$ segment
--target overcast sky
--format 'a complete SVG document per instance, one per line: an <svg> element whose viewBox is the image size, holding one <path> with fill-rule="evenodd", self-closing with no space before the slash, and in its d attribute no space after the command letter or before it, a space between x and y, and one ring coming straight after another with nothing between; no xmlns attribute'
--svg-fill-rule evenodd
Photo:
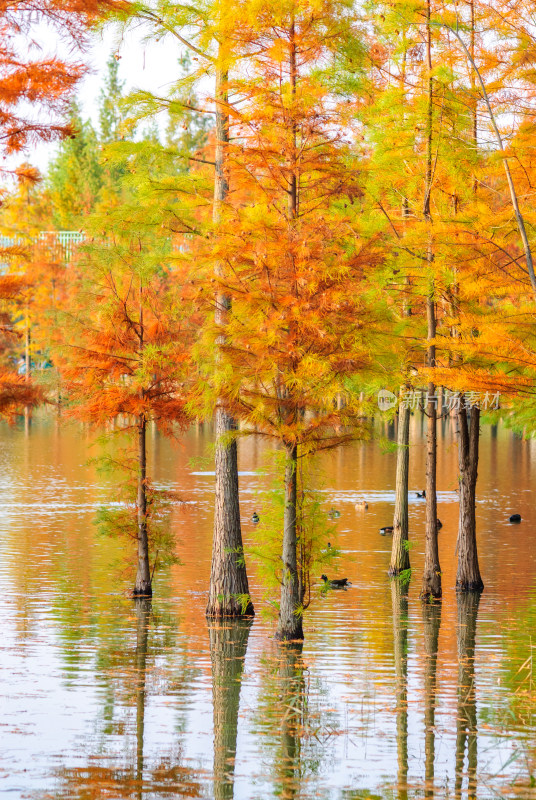
<svg viewBox="0 0 536 800"><path fill-rule="evenodd" d="M127 91L136 88L148 89L154 91L161 91L178 79L178 61L181 53L177 42L170 37L157 43L143 41L143 29L130 31L121 41L117 32L108 27L102 35L95 36L91 49L82 56L82 60L89 65L89 73L80 84L77 95L83 117L89 117L96 124L98 120L98 101L106 71L106 64L111 53L119 54L119 78L125 81ZM24 158L41 170L45 170L48 162L57 149L58 144L42 145L26 154ZM59 52L60 49L49 33L47 37L47 52Z"/></svg>

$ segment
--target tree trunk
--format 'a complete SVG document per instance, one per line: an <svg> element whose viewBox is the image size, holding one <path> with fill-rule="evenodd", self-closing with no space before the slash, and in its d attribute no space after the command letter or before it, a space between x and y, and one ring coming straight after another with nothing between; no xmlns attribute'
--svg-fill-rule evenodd
<svg viewBox="0 0 536 800"><path fill-rule="evenodd" d="M407 780L408 776L408 717L407 686L408 626L408 606L407 585L403 585L398 581L391 581L394 645L394 652L396 687L396 728L398 767L397 783L398 795L398 800L407 800L408 796Z"/></svg>
<svg viewBox="0 0 536 800"><path fill-rule="evenodd" d="M254 611L252 602L241 602L250 593L244 560L240 516L237 458L237 443L229 437L237 425L219 401L215 410L216 437L215 452L215 493L214 530L209 595L206 614L210 617L253 615ZM228 97L226 88L227 74L219 65L216 74L216 133L213 220L216 225L220 223L222 207L229 189L226 173L227 146L229 139L229 118L227 110ZM230 297L220 292L216 297L215 321L218 326L224 326L230 307ZM224 344L225 337L222 332L217 341L218 348ZM217 264L215 273L221 277L222 266ZM223 49L220 44L219 59L223 59Z"/></svg>
<svg viewBox="0 0 536 800"><path fill-rule="evenodd" d="M477 784L477 717L474 662L477 616L480 597L480 592L466 592L457 596L457 617L458 678L457 695L456 739L455 784L455 798L461 797L463 780L463 771L466 748L468 764L468 800L475 800Z"/></svg>
<svg viewBox="0 0 536 800"><path fill-rule="evenodd" d="M437 471L437 416L435 392L435 386L431 381L428 386L427 421L426 495L426 525L425 560L422 587L420 597L427 601L433 598L440 598L442 594L441 575L438 550L436 477ZM432 340L435 336L435 314L433 297L429 297L427 302L428 312L428 338ZM428 349L428 363L430 367L435 366L435 346L431 345Z"/></svg>
<svg viewBox="0 0 536 800"><path fill-rule="evenodd" d="M282 571L280 605L278 624L275 636L277 640L290 641L303 639L302 617L299 611L300 607L299 582L297 564L297 445L292 445L287 448L287 455L285 469L285 493L284 524L282 554Z"/></svg>
<svg viewBox="0 0 536 800"><path fill-rule="evenodd" d="M26 319L25 342L25 382L29 383L31 379L31 331L28 316L28 311L26 308ZM31 406L26 405L24 410L25 424L25 433L28 433L31 425Z"/></svg>
<svg viewBox="0 0 536 800"><path fill-rule="evenodd" d="M393 535L391 559L388 575L397 576L403 571L410 568L409 552L407 547L408 537L408 487L409 465L409 433L410 411L408 403L401 402L399 407L398 426L398 442L396 476L394 521L393 526ZM400 397L403 401L403 393Z"/></svg>
<svg viewBox="0 0 536 800"><path fill-rule="evenodd" d="M26 321L25 340L25 381L30 383L31 377L31 333L30 324L28 320Z"/></svg>
<svg viewBox="0 0 536 800"><path fill-rule="evenodd" d="M146 420L144 415L140 415L138 426L138 477L137 500L137 525L138 559L137 572L133 595L151 597L152 591L149 558L149 549L147 521L146 474Z"/></svg>
<svg viewBox="0 0 536 800"><path fill-rule="evenodd" d="M213 772L215 800L232 800L234 793L234 774L237 738L241 682L251 623L251 620L229 620L223 625L219 622L209 622L210 649L212 670L213 710L214 730L214 763Z"/></svg>
<svg viewBox="0 0 536 800"><path fill-rule="evenodd" d="M470 424L468 424L468 417L463 395L457 413L458 427L458 449L460 478L459 483L460 490L459 501L459 523L457 547L458 555L458 561L456 581L456 590L461 591L481 592L484 587L479 568L476 538L476 489L479 453L480 417L480 408L472 406Z"/></svg>
<svg viewBox="0 0 536 800"><path fill-rule="evenodd" d="M439 633L441 618L441 604L423 605L424 639L426 658L424 677L425 729L425 797L433 799L434 795L435 731L436 685L437 658Z"/></svg>
<svg viewBox="0 0 536 800"><path fill-rule="evenodd" d="M440 598L442 594L437 532L437 507L436 484L437 462L437 412L434 383L430 381L428 385L427 418L426 500L426 528L425 561L422 588L420 597L424 600ZM426 12L427 26L427 35L426 46L428 73L426 166L425 195L423 213L430 226L427 254L428 267L431 273L433 266L432 233L431 229L432 221L430 207L432 180L433 95L432 61L431 50L431 1L427 0ZM436 364L436 350L434 342L436 334L435 282L432 276L431 284L427 299L427 366L432 369Z"/></svg>

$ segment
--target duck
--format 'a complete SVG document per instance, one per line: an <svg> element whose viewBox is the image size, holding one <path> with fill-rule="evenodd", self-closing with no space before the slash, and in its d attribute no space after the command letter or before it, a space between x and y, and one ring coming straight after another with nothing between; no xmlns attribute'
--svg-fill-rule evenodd
<svg viewBox="0 0 536 800"><path fill-rule="evenodd" d="M352 585L347 578L339 579L328 579L326 575L322 573L321 578L323 582L325 587L336 589L340 589L345 588Z"/></svg>
<svg viewBox="0 0 536 800"><path fill-rule="evenodd" d="M436 522L437 524L437 528L438 530L442 528L443 526L442 522L437 518Z"/></svg>
<svg viewBox="0 0 536 800"><path fill-rule="evenodd" d="M355 505L356 510L365 510L369 508L368 503L364 500L362 501L361 501Z"/></svg>
<svg viewBox="0 0 536 800"><path fill-rule="evenodd" d="M329 518L331 519L335 519L340 517L341 516L340 511L336 510L338 509L331 508L328 513Z"/></svg>
<svg viewBox="0 0 536 800"><path fill-rule="evenodd" d="M426 498L426 490L422 490L422 492L416 492L416 497L419 498Z"/></svg>
<svg viewBox="0 0 536 800"><path fill-rule="evenodd" d="M388 534L392 534L394 530L394 526L385 526L381 528L380 529L380 534L383 535Z"/></svg>
<svg viewBox="0 0 536 800"><path fill-rule="evenodd" d="M522 519L520 514L516 513L509 517L509 521L513 523L516 523L521 522Z"/></svg>
<svg viewBox="0 0 536 800"><path fill-rule="evenodd" d="M258 524L260 520L260 518L256 511L254 511L251 519L254 524Z"/></svg>

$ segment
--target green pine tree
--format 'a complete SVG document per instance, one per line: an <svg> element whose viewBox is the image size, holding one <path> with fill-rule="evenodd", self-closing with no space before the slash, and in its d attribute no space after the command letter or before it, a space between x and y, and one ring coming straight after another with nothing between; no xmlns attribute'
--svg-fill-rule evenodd
<svg viewBox="0 0 536 800"><path fill-rule="evenodd" d="M76 132L62 143L56 157L50 166L47 178L46 185L53 211L53 222L57 228L73 230L83 228L83 219L94 209L103 185L103 168L100 162L99 141L91 122L82 120L77 104L73 102L70 120Z"/></svg>

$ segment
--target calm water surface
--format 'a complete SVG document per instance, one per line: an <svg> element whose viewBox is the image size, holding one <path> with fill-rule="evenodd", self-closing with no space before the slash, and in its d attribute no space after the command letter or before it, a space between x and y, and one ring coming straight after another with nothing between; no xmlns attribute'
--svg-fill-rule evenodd
<svg viewBox="0 0 536 800"><path fill-rule="evenodd" d="M189 502L173 513L182 564L158 576L154 601L133 602L125 596L130 583L119 544L97 536L92 520L99 503L114 500L114 484L87 465L89 439L82 429L42 418L29 429L1 428L0 585L3 606L0 642L0 793L13 798L205 798L251 800L275 797L350 800L361 798L536 798L536 687L531 654L536 643L536 557L533 544L536 442L523 442L504 429L483 429L477 515L482 572L486 587L481 599L456 597L454 590L457 517L457 455L449 422L440 429L439 491L440 549L445 594L442 604L423 608L418 599L423 556L424 502L410 500L413 579L408 592L386 578L391 540L378 534L378 528L393 521L395 455L372 443L358 444L323 457L325 504L339 509L337 544L343 552L337 574L351 578L352 588L316 599L306 617L304 649L275 646L272 621L259 614L252 624L207 625L203 612L210 567L213 490L211 467L189 459L209 455L211 430L191 429L179 447L153 433L150 445L151 470L159 485L177 488ZM263 445L251 439L240 443L241 496L245 538L252 536L251 513L259 507ZM424 448L421 419L412 419L411 489L424 486ZM259 613L263 606L259 576L251 563L251 590ZM522 513L521 525L507 524L512 512ZM355 511L355 502L367 498L369 511Z"/></svg>

